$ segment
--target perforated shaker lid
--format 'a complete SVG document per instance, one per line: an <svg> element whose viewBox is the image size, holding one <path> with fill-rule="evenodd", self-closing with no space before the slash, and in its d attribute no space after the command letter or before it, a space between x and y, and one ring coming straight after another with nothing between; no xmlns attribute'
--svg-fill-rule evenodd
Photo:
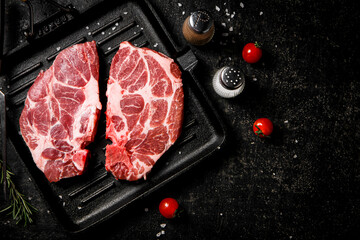
<svg viewBox="0 0 360 240"><path fill-rule="evenodd" d="M202 34L208 32L211 28L214 22L211 15L208 11L204 10L197 10L199 11L192 12L189 19L189 24L192 29L196 32L200 34Z"/></svg>
<svg viewBox="0 0 360 240"><path fill-rule="evenodd" d="M233 90L237 89L243 85L245 81L245 77L241 70L235 67L225 67L222 72L220 76L220 81L223 87L227 88L225 89Z"/></svg>

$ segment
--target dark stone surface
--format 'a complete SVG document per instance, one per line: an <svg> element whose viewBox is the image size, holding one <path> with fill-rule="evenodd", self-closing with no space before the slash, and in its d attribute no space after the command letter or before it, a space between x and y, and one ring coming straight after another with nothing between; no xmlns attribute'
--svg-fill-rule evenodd
<svg viewBox="0 0 360 240"><path fill-rule="evenodd" d="M25 228L4 217L0 220L0 239L84 239L91 236L103 239L348 239L359 234L360 212L359 89L359 33L355 26L360 20L359 4L355 1L264 1L243 0L239 1L166 1L150 0L178 45L186 44L181 32L181 25L192 9L208 9L214 17L216 29L214 39L203 47L191 47L200 61L197 71L197 75L213 103L218 110L228 128L228 143L221 151L187 173L146 198L132 205L119 215L80 235L73 235L63 230L35 185L28 184L29 175L19 162L14 168L20 188L39 210L34 217L35 223ZM216 95L211 85L211 79L216 70L225 65L238 65L246 75L246 86L243 93L235 99L223 99ZM167 220L158 213L158 205L161 199L170 196L176 198L185 210L185 215L181 219ZM252 65L245 63L241 56L241 49L247 42L262 42L264 56L260 63ZM252 123L259 117L268 117L273 121L275 129L271 139L261 140L252 133ZM163 229L166 235L156 236ZM220 6L220 11L215 11L215 6ZM166 222L165 229L159 226ZM226 8L231 16L226 15Z"/></svg>

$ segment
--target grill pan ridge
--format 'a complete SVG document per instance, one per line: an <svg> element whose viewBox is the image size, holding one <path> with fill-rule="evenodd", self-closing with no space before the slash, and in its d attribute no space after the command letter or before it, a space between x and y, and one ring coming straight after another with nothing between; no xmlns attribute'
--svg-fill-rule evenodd
<svg viewBox="0 0 360 240"><path fill-rule="evenodd" d="M45 40L33 43L32 47L25 47L12 52L6 56L8 83L8 113L10 140L16 149L16 153L22 159L42 193L65 228L71 232L80 232L96 224L109 218L134 201L147 195L186 171L216 150L224 143L226 135L223 124L197 82L192 71L197 62L195 56L188 50L185 59L192 59L192 62L182 60L184 55L173 42L154 10L148 2L122 1L105 1L79 16L80 20L68 27L64 25L51 35L46 36ZM175 143L157 162L146 180L139 180L135 182L118 181L109 173L105 169L105 146L111 142L105 139L105 133L106 121L104 112L106 107L106 87L111 61L119 46L121 41L129 41L136 46L154 49L176 59L183 73L184 95L184 121L181 135ZM56 183L49 183L41 171L36 166L31 157L30 152L22 139L18 122L24 103L28 89L34 81L40 69L48 69L59 52L72 44L96 40L100 62L100 76L99 80L100 98L103 108L95 141L88 146L91 154L86 172L82 175L68 179L64 179Z"/></svg>

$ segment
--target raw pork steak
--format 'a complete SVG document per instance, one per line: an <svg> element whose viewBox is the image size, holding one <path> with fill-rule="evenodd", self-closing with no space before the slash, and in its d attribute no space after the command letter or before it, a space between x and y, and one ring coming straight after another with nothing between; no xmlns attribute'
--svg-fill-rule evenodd
<svg viewBox="0 0 360 240"><path fill-rule="evenodd" d="M184 95L182 85L181 72L173 60L162 54L146 48L137 48L127 42L123 42L112 61L107 88L107 95L108 99L106 113L107 120L106 137L111 140L112 144L106 146L106 169L112 172L116 179L124 179L132 181L142 178L146 179L146 175L160 157L177 139L181 131L183 116L183 101Z"/></svg>
<svg viewBox="0 0 360 240"><path fill-rule="evenodd" d="M99 100L99 89L98 85L99 71L99 62L95 42L87 42L87 43L75 45L68 48L59 53L51 67L45 72L41 71L29 91L25 102L25 106L20 117L20 127L23 138L30 149L33 159L40 170L42 170L47 178L51 182L56 182L63 178L66 178L82 174L90 154L89 150L84 149L88 144L94 140L99 116L101 108L101 104Z"/></svg>

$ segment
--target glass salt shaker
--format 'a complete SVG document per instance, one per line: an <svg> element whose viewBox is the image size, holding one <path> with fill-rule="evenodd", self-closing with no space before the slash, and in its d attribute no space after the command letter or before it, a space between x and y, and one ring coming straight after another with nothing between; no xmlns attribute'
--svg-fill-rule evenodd
<svg viewBox="0 0 360 240"><path fill-rule="evenodd" d="M218 70L215 74L212 81L213 87L216 93L222 97L227 98L232 98L238 96L243 90L245 86L245 77L242 71L238 68L231 66L225 66Z"/></svg>

